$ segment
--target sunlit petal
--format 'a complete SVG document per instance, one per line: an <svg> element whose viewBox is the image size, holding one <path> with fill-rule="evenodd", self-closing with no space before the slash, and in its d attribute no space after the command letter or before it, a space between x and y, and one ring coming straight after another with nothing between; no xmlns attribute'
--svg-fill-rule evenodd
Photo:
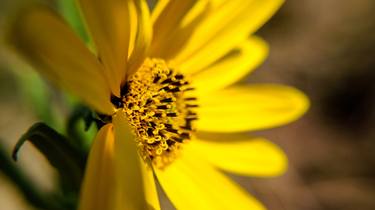
<svg viewBox="0 0 375 210"><path fill-rule="evenodd" d="M263 210L264 208L261 204L223 174L213 168L195 155L193 150L190 150L176 160L171 165L164 169L156 170L157 177L163 189L176 208L180 210L189 210L193 209L200 210L214 209L259 210Z"/></svg>
<svg viewBox="0 0 375 210"><path fill-rule="evenodd" d="M198 89L198 94L204 96L204 95L216 90L224 88L236 82L242 78L253 70L264 61L268 53L268 45L261 39L257 37L253 37L242 43L226 56L206 69L193 75L193 80L194 87Z"/></svg>
<svg viewBox="0 0 375 210"><path fill-rule="evenodd" d="M146 200L149 207L149 210L158 210L162 209L160 207L159 199L157 191L156 185L152 168L147 164L141 160L141 166L144 184L144 188L145 192Z"/></svg>
<svg viewBox="0 0 375 210"><path fill-rule="evenodd" d="M133 29L134 33L133 32L134 40L134 45L132 48L129 64L128 72L127 73L127 77L134 73L144 60L150 44L152 39L152 27L150 17L150 12L146 0L138 0L133 2L136 12L136 17L133 18L134 19L136 18L136 28Z"/></svg>
<svg viewBox="0 0 375 210"><path fill-rule="evenodd" d="M280 148L268 141L260 138L251 138L247 137L242 139L241 141L232 141L229 139L225 142L221 141L217 142L201 140L195 140L191 141L191 148L200 153L200 156L215 166L226 171L242 175L253 176L275 176L284 173L287 167L287 158Z"/></svg>
<svg viewBox="0 0 375 210"><path fill-rule="evenodd" d="M239 87L235 87L229 88L215 92L200 98L200 106L198 110L199 118L197 122L197 128L202 131L225 132L235 132L264 129L286 124L295 120L305 113L309 105L307 97L301 92L293 88L280 85L260 84L258 85L250 85Z"/></svg>
<svg viewBox="0 0 375 210"><path fill-rule="evenodd" d="M174 62L179 66L181 71L187 73L193 73L205 68L226 54L237 45L247 39L250 34L254 32L268 20L282 4L283 0L252 0L248 1L234 0L232 1L220 1L214 2L217 6L212 8L212 12L202 21L189 38L188 42L185 46L174 59Z"/></svg>
<svg viewBox="0 0 375 210"><path fill-rule="evenodd" d="M169 61L183 47L197 26L208 13L209 4L209 0L204 0L198 1L194 0L178 1L161 0L157 2L156 6L152 13L153 30L155 31L152 44L150 51L151 56L158 57L162 57Z"/></svg>

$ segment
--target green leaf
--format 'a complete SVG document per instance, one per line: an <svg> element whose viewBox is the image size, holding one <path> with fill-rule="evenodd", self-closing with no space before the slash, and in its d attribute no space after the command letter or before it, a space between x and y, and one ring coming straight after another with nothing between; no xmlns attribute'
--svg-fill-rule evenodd
<svg viewBox="0 0 375 210"><path fill-rule="evenodd" d="M78 105L74 107L72 112L69 116L67 122L67 134L70 139L75 139L72 143L82 150L82 151L87 152L97 132L96 126L93 126L94 123L96 123L97 119L94 112L93 112L87 107L82 105Z"/></svg>
<svg viewBox="0 0 375 210"><path fill-rule="evenodd" d="M71 145L67 139L45 124L43 123L36 123L20 138L14 149L12 158L17 161L17 156L22 145L27 141L31 142L47 159L51 165L57 169L66 189L78 192L80 187L84 172L86 160L85 154L80 153L75 147Z"/></svg>
<svg viewBox="0 0 375 210"><path fill-rule="evenodd" d="M17 167L11 159L11 155L7 153L5 149L1 139L0 140L0 172L3 172L16 187L17 187L24 197L30 204L39 209L49 209L62 210L66 209L60 201L59 197L55 194L50 192L49 193L43 192L37 187L21 169Z"/></svg>

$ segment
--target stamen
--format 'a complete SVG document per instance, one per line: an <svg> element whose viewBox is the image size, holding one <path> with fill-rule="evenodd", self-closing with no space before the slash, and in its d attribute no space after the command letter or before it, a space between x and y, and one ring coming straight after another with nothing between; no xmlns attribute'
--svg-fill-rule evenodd
<svg viewBox="0 0 375 210"><path fill-rule="evenodd" d="M168 106L166 105L161 105L156 107L158 108L156 109L165 109L163 110L168 109ZM169 106L169 108L170 108L170 107Z"/></svg>
<svg viewBox="0 0 375 210"><path fill-rule="evenodd" d="M175 74L175 78L179 80L181 80L185 77L181 74L177 74L176 76Z"/></svg>
<svg viewBox="0 0 375 210"><path fill-rule="evenodd" d="M173 99L171 98L165 98L167 99L162 99L161 102L168 103L174 102L173 101Z"/></svg>
<svg viewBox="0 0 375 210"><path fill-rule="evenodd" d="M194 88L189 88L185 89L185 91L191 91L196 89Z"/></svg>
<svg viewBox="0 0 375 210"><path fill-rule="evenodd" d="M185 101L193 101L198 99L194 97L187 97L189 98L184 98Z"/></svg>
<svg viewBox="0 0 375 210"><path fill-rule="evenodd" d="M177 117L177 114L175 113L167 113L167 116L170 117Z"/></svg>
<svg viewBox="0 0 375 210"><path fill-rule="evenodd" d="M199 106L196 104L186 104L186 107L189 108L196 108Z"/></svg>
<svg viewBox="0 0 375 210"><path fill-rule="evenodd" d="M130 123L133 127L138 143L141 156L145 159L149 159L157 167L163 168L174 160L182 146L186 141L190 140L194 130L192 122L197 119L197 115L194 109L198 105L194 103L197 99L192 94L194 89L190 86L185 76L168 67L164 61L159 59L146 59L142 66L138 70L130 79L126 85L121 89L122 99L115 98L111 101L118 107L124 107ZM187 102L193 103L195 104L187 104Z"/></svg>

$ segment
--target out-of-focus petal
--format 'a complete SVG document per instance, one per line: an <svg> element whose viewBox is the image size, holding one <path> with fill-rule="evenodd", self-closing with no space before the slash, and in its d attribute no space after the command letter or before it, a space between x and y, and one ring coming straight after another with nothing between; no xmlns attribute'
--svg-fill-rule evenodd
<svg viewBox="0 0 375 210"><path fill-rule="evenodd" d="M114 144L113 125L109 124L100 129L95 139L91 149L86 168L84 180L81 189L81 193L78 210L101 210L103 209L114 210L116 201L114 196L116 191L115 189L116 185L115 175L114 152Z"/></svg>
<svg viewBox="0 0 375 210"><path fill-rule="evenodd" d="M131 210L156 209L160 209L158 201L156 200L157 194L152 194L156 192L155 185L150 174L151 172L140 158L138 154L136 142L128 124L125 113L122 111L118 111L113 117L114 129L115 139L116 137L115 146L115 162L117 183L116 190L116 210L124 210L122 209ZM145 171L148 174L144 174Z"/></svg>
<svg viewBox="0 0 375 210"><path fill-rule="evenodd" d="M133 20L131 17L131 13L135 13L135 11L130 11L135 8L128 5L133 1L125 0L109 0L105 1L101 0L79 0L80 6L83 13L91 36L95 44L98 56L104 65L105 66L104 73L110 85L112 93L118 96L120 95L120 85L125 78L126 69L126 65L128 58L128 54L131 31L131 25Z"/></svg>
<svg viewBox="0 0 375 210"><path fill-rule="evenodd" d="M81 41L57 14L50 9L43 6L39 5L23 10L12 23L8 36L9 42L15 49L19 53L33 65L38 72L55 84L63 87L78 96L91 107L102 113L109 114L113 113L113 107L110 101L110 91L109 86L102 72L102 66Z"/></svg>

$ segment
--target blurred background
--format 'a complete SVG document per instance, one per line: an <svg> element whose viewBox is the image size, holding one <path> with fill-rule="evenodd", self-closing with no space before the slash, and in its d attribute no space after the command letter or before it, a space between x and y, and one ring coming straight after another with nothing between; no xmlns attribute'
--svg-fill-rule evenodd
<svg viewBox="0 0 375 210"><path fill-rule="evenodd" d="M302 119L289 125L257 133L267 137L282 147L289 157L289 170L285 175L272 179L232 177L258 198L271 210L375 210L375 13L375 0L288 0L278 13L257 33L270 43L271 49L269 58L262 66L244 81L251 83L277 82L294 86L304 91L311 99L311 109ZM2 150L9 154L18 138L35 122L55 116L64 116L64 106L61 106L63 96L54 93L54 89L45 94L51 102L49 106L57 106L59 110L53 110L49 113L42 112L43 105L32 105L36 87L43 86L37 90L43 91L43 87L51 88L41 81L30 69L25 69L20 66L10 66L9 58L1 45L0 54L0 140L3 146ZM53 188L55 172L49 166L45 159L30 145L26 144L22 151L18 163L43 191L47 192ZM0 209L13 210L29 209L25 200L4 174L0 173ZM6 13L5 8L11 4L12 0L0 0L0 22ZM56 129L60 128L64 118L59 122L53 122ZM168 202L162 202L168 208L172 208ZM25 81L36 81L34 85Z"/></svg>

